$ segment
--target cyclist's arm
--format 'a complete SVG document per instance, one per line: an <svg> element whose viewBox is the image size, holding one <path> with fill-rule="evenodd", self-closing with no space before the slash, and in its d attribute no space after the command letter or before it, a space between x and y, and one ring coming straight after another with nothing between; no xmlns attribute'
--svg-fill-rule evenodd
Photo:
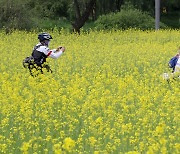
<svg viewBox="0 0 180 154"><path fill-rule="evenodd" d="M48 57L52 57L50 58L56 59L60 57L64 51L66 49L60 49L58 52L57 49L52 49L51 51L48 47L44 46L42 46L38 49L41 53L42 52Z"/></svg>
<svg viewBox="0 0 180 154"><path fill-rule="evenodd" d="M61 50L56 52L56 49L52 49L54 50L50 50L47 56L52 57L50 58L57 59L58 58L62 55L63 51L61 51Z"/></svg>

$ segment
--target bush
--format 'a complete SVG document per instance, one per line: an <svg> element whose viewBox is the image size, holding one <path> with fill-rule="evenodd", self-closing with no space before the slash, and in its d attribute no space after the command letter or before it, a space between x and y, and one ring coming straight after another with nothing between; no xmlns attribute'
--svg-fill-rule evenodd
<svg viewBox="0 0 180 154"><path fill-rule="evenodd" d="M127 9L122 9L120 12L107 14L108 15L103 15L98 18L95 23L97 29L124 29L135 28L144 30L149 29L154 29L155 27L155 19L151 17L151 16L146 13L134 8L131 8ZM160 23L160 27L163 28L167 28L166 24Z"/></svg>
<svg viewBox="0 0 180 154"><path fill-rule="evenodd" d="M34 26L34 29L45 30L52 29L56 27L56 28L61 29L65 29L67 30L71 28L71 23L65 18L60 18L55 20L48 18L40 18L42 19L37 18L33 18L34 23L36 23L36 26Z"/></svg>
<svg viewBox="0 0 180 154"><path fill-rule="evenodd" d="M5 28L7 30L14 29L18 29L20 30L25 29L27 30L33 27L33 23L30 16L27 12L28 12L26 7L23 1L17 0L10 0L7 2L6 0L2 0L0 3L0 28Z"/></svg>

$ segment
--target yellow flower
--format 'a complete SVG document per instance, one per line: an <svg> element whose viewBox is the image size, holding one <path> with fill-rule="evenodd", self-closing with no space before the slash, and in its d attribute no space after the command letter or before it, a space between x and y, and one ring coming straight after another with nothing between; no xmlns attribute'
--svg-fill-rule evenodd
<svg viewBox="0 0 180 154"><path fill-rule="evenodd" d="M177 154L178 153L180 152L180 144L179 143L175 143L174 147Z"/></svg>
<svg viewBox="0 0 180 154"><path fill-rule="evenodd" d="M147 152L147 154L154 154L153 148L151 147L150 146Z"/></svg>
<svg viewBox="0 0 180 154"><path fill-rule="evenodd" d="M141 143L140 141L139 146L140 151L143 151L144 149L145 145L142 141Z"/></svg>
<svg viewBox="0 0 180 154"><path fill-rule="evenodd" d="M160 144L164 145L168 142L167 141L165 138L161 138L159 142L160 142Z"/></svg>
<svg viewBox="0 0 180 154"><path fill-rule="evenodd" d="M53 151L55 153L91 153L123 153L127 152L132 153L168 153L180 153L179 138L179 98L179 80L164 81L161 75L164 71L171 74L171 70L167 66L168 59L172 56L176 54L177 45L180 39L180 30L161 30L157 32L151 31L130 30L124 31L120 30L108 32L102 31L92 31L78 35L73 34L62 31L51 31L52 35L57 36L53 41L52 48L56 46L63 39L63 43L68 51L59 59L55 61L49 57L47 60L54 73L46 73L34 78L29 75L29 71L23 68L21 63L23 58L31 54L31 50L34 44L33 40L37 36L37 32L30 32L14 30L10 35L6 35L2 29L0 32L1 39L0 43L1 49L0 80L0 122L1 126L0 145L0 153L17 153L16 149L21 149L21 153L27 153L33 151L33 153L47 153ZM72 135L73 139L67 136Z"/></svg>
<svg viewBox="0 0 180 154"><path fill-rule="evenodd" d="M52 138L53 137L49 135L46 137L46 141L50 141Z"/></svg>
<svg viewBox="0 0 180 154"><path fill-rule="evenodd" d="M126 153L124 154L141 154L139 152L135 151L130 151Z"/></svg>
<svg viewBox="0 0 180 154"><path fill-rule="evenodd" d="M75 141L73 140L69 137L67 138L65 138L64 141L63 146L62 144L63 149L68 150L66 151L71 152L75 146Z"/></svg>
<svg viewBox="0 0 180 154"><path fill-rule="evenodd" d="M96 137L89 137L89 141L91 146L94 146L97 141L95 138Z"/></svg>
<svg viewBox="0 0 180 154"><path fill-rule="evenodd" d="M164 154L168 153L167 152L167 149L164 145L161 149L161 153Z"/></svg>
<svg viewBox="0 0 180 154"><path fill-rule="evenodd" d="M61 148L61 144L54 144L53 149L54 153L57 154L61 154L62 152Z"/></svg>
<svg viewBox="0 0 180 154"><path fill-rule="evenodd" d="M20 148L23 153L27 154L28 153L28 149L32 146L27 142L23 142L22 147Z"/></svg>
<svg viewBox="0 0 180 154"><path fill-rule="evenodd" d="M0 152L4 153L8 153L6 152L7 150L7 145L5 144L0 144Z"/></svg>
<svg viewBox="0 0 180 154"><path fill-rule="evenodd" d="M60 134L60 138L64 138L65 134L64 131L60 131L59 136Z"/></svg>

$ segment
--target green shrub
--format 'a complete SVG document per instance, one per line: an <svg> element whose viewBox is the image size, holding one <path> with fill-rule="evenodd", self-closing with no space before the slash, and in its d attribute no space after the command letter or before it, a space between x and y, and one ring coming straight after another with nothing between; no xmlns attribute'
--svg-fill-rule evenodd
<svg viewBox="0 0 180 154"><path fill-rule="evenodd" d="M71 29L71 23L65 18L61 18L54 20L55 19L45 18L33 18L33 22L37 24L33 27L33 29L40 30L51 30L55 28L59 29L59 30L63 29L67 30L67 31Z"/></svg>
<svg viewBox="0 0 180 154"><path fill-rule="evenodd" d="M31 19L30 15L27 10L26 6L23 1L17 0L9 0L8 2L5 0L1 0L0 5L0 28L5 28L6 30L13 29L18 29L20 30L25 29L27 30L33 27L33 23Z"/></svg>
<svg viewBox="0 0 180 154"><path fill-rule="evenodd" d="M154 29L155 27L155 19L151 17L151 16L146 13L134 8L131 8L127 9L122 9L120 12L107 14L108 15L103 15L98 18L95 23L96 27L96 29L116 29L124 29L135 28L144 30L149 29ZM163 28L167 28L166 24L160 23L160 27Z"/></svg>

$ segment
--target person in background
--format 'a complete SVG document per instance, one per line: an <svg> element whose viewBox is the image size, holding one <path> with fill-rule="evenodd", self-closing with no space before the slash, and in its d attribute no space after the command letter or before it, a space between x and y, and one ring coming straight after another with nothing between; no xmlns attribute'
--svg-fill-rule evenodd
<svg viewBox="0 0 180 154"><path fill-rule="evenodd" d="M180 76L180 48L179 46L178 53L176 54L177 60L174 71L175 74L179 74Z"/></svg>
<svg viewBox="0 0 180 154"><path fill-rule="evenodd" d="M164 73L163 78L166 80L170 80L171 78L174 79L179 78L180 80L180 46L176 55L170 59L169 63L169 67L172 69L172 73Z"/></svg>

